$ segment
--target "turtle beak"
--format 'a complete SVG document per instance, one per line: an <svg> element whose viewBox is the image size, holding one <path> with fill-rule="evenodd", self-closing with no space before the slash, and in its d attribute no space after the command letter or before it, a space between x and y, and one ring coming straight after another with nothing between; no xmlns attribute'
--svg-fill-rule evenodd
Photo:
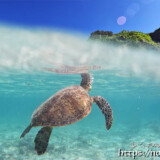
<svg viewBox="0 0 160 160"><path fill-rule="evenodd" d="M91 87L92 86L88 87L88 91L89 91L93 88Z"/></svg>

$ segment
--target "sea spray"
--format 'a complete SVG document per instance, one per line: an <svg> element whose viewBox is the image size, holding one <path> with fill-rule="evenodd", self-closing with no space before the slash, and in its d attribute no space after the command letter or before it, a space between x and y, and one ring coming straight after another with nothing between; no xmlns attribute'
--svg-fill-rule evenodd
<svg viewBox="0 0 160 160"><path fill-rule="evenodd" d="M36 29L27 29L8 27L1 26L0 29L0 71L8 70L14 70L31 72L36 71L44 71L44 68L48 66L53 67L60 64L71 65L101 65L103 69L112 71L113 70L118 74L122 76L127 75L143 76L158 79L160 79L160 54L150 50L136 49L130 48L126 46L116 46L109 44L104 44L99 42L93 41L89 41L87 37L76 34L65 32L50 30L51 31Z"/></svg>

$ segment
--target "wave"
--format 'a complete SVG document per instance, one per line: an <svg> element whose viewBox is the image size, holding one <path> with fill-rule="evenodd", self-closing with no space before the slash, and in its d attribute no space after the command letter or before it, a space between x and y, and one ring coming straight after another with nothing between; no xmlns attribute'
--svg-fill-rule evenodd
<svg viewBox="0 0 160 160"><path fill-rule="evenodd" d="M149 50L137 49L130 48L126 46L118 46L104 44L94 41L89 41L88 37L78 34L61 31L53 30L29 29L1 26L0 29L0 71L4 71L4 72L16 70L22 72L44 71L43 67L54 67L59 64L72 65L101 65L104 71L114 71L115 74L119 75L140 76L151 77L156 79L160 79L160 55L154 51Z"/></svg>

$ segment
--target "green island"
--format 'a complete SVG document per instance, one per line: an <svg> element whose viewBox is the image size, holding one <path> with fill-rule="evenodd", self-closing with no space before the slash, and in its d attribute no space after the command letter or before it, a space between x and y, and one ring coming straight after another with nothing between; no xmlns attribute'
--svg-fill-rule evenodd
<svg viewBox="0 0 160 160"><path fill-rule="evenodd" d="M94 32L92 32L89 38L91 40L97 40L105 43L109 43L117 45L127 45L133 47L138 47L147 49L160 50L160 28L151 33L144 33L136 31L128 31L124 30L120 32L115 34L111 31L100 31L98 30Z"/></svg>

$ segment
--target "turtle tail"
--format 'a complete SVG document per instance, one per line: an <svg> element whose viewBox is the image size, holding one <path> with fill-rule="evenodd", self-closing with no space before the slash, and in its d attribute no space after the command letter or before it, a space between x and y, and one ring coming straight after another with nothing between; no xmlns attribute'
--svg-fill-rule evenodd
<svg viewBox="0 0 160 160"><path fill-rule="evenodd" d="M31 124L30 124L23 132L20 137L21 138L23 138L25 135L26 134L30 131L32 127Z"/></svg>
<svg viewBox="0 0 160 160"><path fill-rule="evenodd" d="M48 145L49 139L52 131L52 127L44 127L40 129L36 136L35 141L34 139L35 145L35 150L36 150L38 155L39 155L43 154L46 150Z"/></svg>
<svg viewBox="0 0 160 160"><path fill-rule="evenodd" d="M105 116L106 124L106 128L108 131L111 127L113 122L113 117L112 110L108 102L102 97L98 96L94 96L93 98L93 102L96 103L104 115Z"/></svg>

